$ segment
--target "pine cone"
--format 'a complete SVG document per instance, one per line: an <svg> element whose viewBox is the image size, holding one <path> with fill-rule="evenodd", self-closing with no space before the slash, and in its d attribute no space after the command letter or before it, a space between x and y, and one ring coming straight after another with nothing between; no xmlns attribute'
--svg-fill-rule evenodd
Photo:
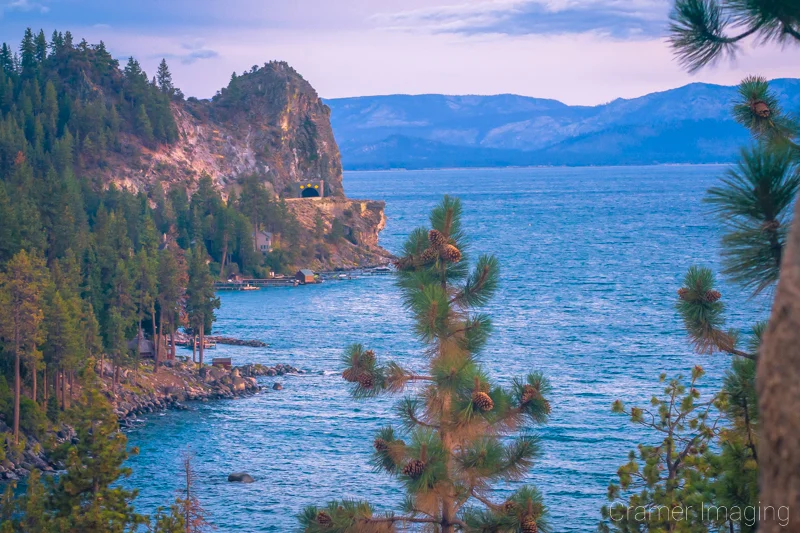
<svg viewBox="0 0 800 533"><path fill-rule="evenodd" d="M410 461L404 466L403 470L403 474L414 479L416 479L420 477L424 471L425 467L425 463L423 461L416 459Z"/></svg>
<svg viewBox="0 0 800 533"><path fill-rule="evenodd" d="M444 246L440 253L441 257L446 261L451 263L455 263L460 261L462 257L460 250L452 244L448 244Z"/></svg>
<svg viewBox="0 0 800 533"><path fill-rule="evenodd" d="M408 270L414 267L414 260L410 257L403 257L397 259L393 261L393 263L397 270L403 271Z"/></svg>
<svg viewBox="0 0 800 533"><path fill-rule="evenodd" d="M705 293L704 297L707 302L712 303L716 302L717 301L721 298L721 294L719 291L713 290L709 290Z"/></svg>
<svg viewBox="0 0 800 533"><path fill-rule="evenodd" d="M538 528L536 520L532 516L528 516L523 520L521 530L524 533L538 533Z"/></svg>
<svg viewBox="0 0 800 533"><path fill-rule="evenodd" d="M544 409L546 414L549 415L551 412L551 405L549 401L545 400L544 401Z"/></svg>
<svg viewBox="0 0 800 533"><path fill-rule="evenodd" d="M690 292L689 289L683 288L681 288L677 290L680 299L686 301Z"/></svg>
<svg viewBox="0 0 800 533"><path fill-rule="evenodd" d="M758 100L751 103L751 110L758 116L762 118L769 118L771 114L771 111L767 103L762 100Z"/></svg>
<svg viewBox="0 0 800 533"><path fill-rule="evenodd" d="M431 229L428 234L430 244L432 248L437 249L441 249L448 244L448 239L439 231L435 229Z"/></svg>
<svg viewBox="0 0 800 533"><path fill-rule="evenodd" d="M367 350L361 354L361 358L363 363L367 366L371 366L375 361L375 352L372 350Z"/></svg>
<svg viewBox="0 0 800 533"><path fill-rule="evenodd" d="M493 401L489 395L484 392L475 392L472 396L472 401L475 406L479 409L483 411L489 411L493 409L494 405Z"/></svg>
<svg viewBox="0 0 800 533"><path fill-rule="evenodd" d="M330 528L333 524L333 520L331 516L325 511L319 511L317 515L316 520L319 525L324 528Z"/></svg>
<svg viewBox="0 0 800 533"><path fill-rule="evenodd" d="M526 404L541 395L538 392L533 386L529 385L524 385L521 397L521 403Z"/></svg>
<svg viewBox="0 0 800 533"><path fill-rule="evenodd" d="M419 257L418 263L423 266L435 262L439 255L435 249L431 248L427 248Z"/></svg>
<svg viewBox="0 0 800 533"><path fill-rule="evenodd" d="M379 452L384 452L388 451L388 444L384 439L380 438L376 438L374 441L374 449Z"/></svg>
<svg viewBox="0 0 800 533"><path fill-rule="evenodd" d="M517 506L515 502L510 500L504 502L502 507L504 512L507 514L512 514L516 512Z"/></svg>
<svg viewBox="0 0 800 533"><path fill-rule="evenodd" d="M364 372L358 376L357 380L360 386L365 389L372 389L374 385L374 380L371 374Z"/></svg>
<svg viewBox="0 0 800 533"><path fill-rule="evenodd" d="M352 383L357 381L358 377L354 369L352 368L347 368L342 372L342 376L347 382L351 382Z"/></svg>

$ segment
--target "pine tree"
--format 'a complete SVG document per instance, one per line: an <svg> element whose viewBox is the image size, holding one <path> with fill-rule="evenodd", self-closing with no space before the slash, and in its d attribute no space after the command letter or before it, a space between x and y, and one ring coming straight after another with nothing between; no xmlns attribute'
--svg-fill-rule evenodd
<svg viewBox="0 0 800 533"><path fill-rule="evenodd" d="M211 525L207 522L208 514L203 508L196 494L196 487L195 489L196 477L192 464L194 456L189 448L184 453L182 459L182 474L184 486L176 502L178 508L183 518L184 529L184 533L202 533L211 529Z"/></svg>
<svg viewBox="0 0 800 533"><path fill-rule="evenodd" d="M161 92L166 95L173 96L175 92L175 88L173 84L172 77L165 59L162 58L157 71L157 84Z"/></svg>
<svg viewBox="0 0 800 533"><path fill-rule="evenodd" d="M87 358L91 361L94 357L102 352L102 340L99 323L97 319L91 302L87 301L82 301L81 325L82 343Z"/></svg>
<svg viewBox="0 0 800 533"><path fill-rule="evenodd" d="M26 76L33 76L37 68L36 55L36 47L32 30L29 26L25 31L23 39L20 45L20 53L22 73Z"/></svg>
<svg viewBox="0 0 800 533"><path fill-rule="evenodd" d="M457 531L548 531L547 514L540 494L534 487L522 487L504 502L492 502L488 495L492 482L522 479L539 453L539 441L534 435L511 436L526 423L542 424L550 414L549 381L536 371L523 380L515 380L510 390L492 385L478 358L489 337L490 318L477 310L489 302L498 284L498 262L493 256L479 256L471 271L466 257L467 237L461 226L461 203L446 196L430 215L431 229L416 229L404 244L403 256L398 262L398 283L403 293L405 305L414 318L414 331L423 345L428 372L424 376L391 362L380 364L374 352L356 344L345 353L343 378L352 384L352 394L358 398L403 391L410 382L425 386L418 396L409 396L398 405L404 434L390 426L380 430L373 442L373 464L403 482L407 496L402 515L376 516L367 502L331 502L326 508L309 507L298 517L306 532L339 531L393 531L396 523L424 524L441 533Z"/></svg>
<svg viewBox="0 0 800 533"><path fill-rule="evenodd" d="M151 123L144 104L140 104L137 109L136 120L136 127L138 134L146 141L144 142L152 143L155 138L152 125Z"/></svg>
<svg viewBox="0 0 800 533"><path fill-rule="evenodd" d="M35 44L35 61L41 65L47 57L48 44L43 30L40 30L35 39L34 46Z"/></svg>
<svg viewBox="0 0 800 533"><path fill-rule="evenodd" d="M65 388L66 376L80 356L81 343L78 319L73 310L64 300L59 292L55 291L50 300L45 317L45 323L46 339L43 350L47 366L56 370L60 375L62 399L61 406L67 408Z"/></svg>
<svg viewBox="0 0 800 533"><path fill-rule="evenodd" d="M190 326L195 335L199 335L199 365L204 365L204 344L205 334L211 332L211 326L215 318L214 311L220 307L220 302L214 291L214 279L210 272L207 262L208 255L205 248L202 244L196 244L191 251L188 273L188 284L186 290L186 309Z"/></svg>
<svg viewBox="0 0 800 533"><path fill-rule="evenodd" d="M37 347L41 339L40 327L43 317L41 302L47 278L47 272L43 260L35 254L30 255L24 250L20 250L6 265L5 272L0 275L0 338L4 339L4 350L14 356L14 412L13 431L15 444L19 442L20 402L21 388L21 361L25 358L34 363L32 368L35 380Z"/></svg>
<svg viewBox="0 0 800 533"><path fill-rule="evenodd" d="M135 257L136 276L135 283L135 288L138 326L137 331L137 336L136 359L134 369L138 371L138 367L141 356L140 350L143 337L143 333L142 326L145 315L149 312L153 314L153 321L155 319L153 307L157 291L156 264L153 258L149 256L146 250L142 247ZM154 337L156 332L153 332Z"/></svg>
<svg viewBox="0 0 800 533"><path fill-rule="evenodd" d="M50 497L57 531L105 532L116 531L135 531L138 525L145 523L145 519L134 512L132 504L137 492L127 490L117 485L119 480L130 475L130 469L122 465L128 457L127 438L119 430L116 418L109 403L99 391L93 372L88 370L80 400L69 414L68 420L75 430L78 444L67 444L60 452L65 459L66 470L54 483Z"/></svg>
<svg viewBox="0 0 800 533"><path fill-rule="evenodd" d="M14 60L13 53L10 47L5 43L3 43L0 49L0 68L2 68L3 72L8 75L15 74L15 65Z"/></svg>
<svg viewBox="0 0 800 533"><path fill-rule="evenodd" d="M176 252L166 247L159 254L157 278L158 282L159 326L159 347L163 345L164 325L165 319L169 326L170 335L174 333L185 295L185 289L187 281L186 267L182 257L178 256ZM161 354L157 351L155 369L157 373ZM170 344L174 347L174 341Z"/></svg>

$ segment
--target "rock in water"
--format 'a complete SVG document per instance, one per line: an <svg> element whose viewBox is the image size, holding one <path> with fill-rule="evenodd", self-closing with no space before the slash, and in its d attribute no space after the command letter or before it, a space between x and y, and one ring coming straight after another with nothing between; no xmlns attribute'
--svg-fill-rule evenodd
<svg viewBox="0 0 800 533"><path fill-rule="evenodd" d="M273 384L273 390L282 390L283 388L282 384L277 382Z"/></svg>
<svg viewBox="0 0 800 533"><path fill-rule="evenodd" d="M253 483L254 479L248 474L244 472L237 472L229 474L228 479L229 482L249 483Z"/></svg>

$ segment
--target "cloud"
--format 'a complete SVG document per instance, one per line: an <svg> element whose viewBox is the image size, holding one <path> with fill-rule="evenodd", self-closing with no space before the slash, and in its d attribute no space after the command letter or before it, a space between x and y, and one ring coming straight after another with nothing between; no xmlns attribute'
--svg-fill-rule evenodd
<svg viewBox="0 0 800 533"><path fill-rule="evenodd" d="M440 33L520 35L538 35L575 34L593 32L619 38L662 35L665 29L670 3L666 0L500 0L490 1L485 0L457 5L447 5L375 15L374 20L383 27L407 31Z"/></svg>
<svg viewBox="0 0 800 533"><path fill-rule="evenodd" d="M20 12L28 12L35 11L43 14L50 11L49 7L41 3L28 0L14 0L0 5L0 13L17 11Z"/></svg>
<svg viewBox="0 0 800 533"><path fill-rule="evenodd" d="M217 51L205 47L202 41L196 40L189 43L181 43L182 53L167 53L154 56L152 57L162 57L166 59L176 59L185 65L189 65L201 60L219 57L219 53Z"/></svg>

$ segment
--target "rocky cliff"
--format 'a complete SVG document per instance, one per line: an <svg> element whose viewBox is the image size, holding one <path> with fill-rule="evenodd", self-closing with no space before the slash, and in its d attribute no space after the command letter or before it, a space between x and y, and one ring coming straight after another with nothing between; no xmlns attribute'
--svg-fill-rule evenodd
<svg viewBox="0 0 800 533"><path fill-rule="evenodd" d="M173 100L171 108L178 130L178 140L171 144L146 144L136 135L122 135L123 145L104 166L87 168L89 172L98 173L101 181L136 190L149 190L157 180L167 189L183 185L192 192L201 176L208 175L224 195L237 188L240 177L255 175L278 197L290 198L294 195L292 186L300 181L317 180L324 182L324 198L293 200L288 204L303 228L310 232L315 230L317 213L322 217L325 228L330 230L336 217L343 217L348 239L329 247L327 251L307 255L307 267L322 269L363 266L384 263L389 254L378 246L378 234L384 225L383 202L348 200L345 195L340 154L330 123L330 111L310 84L285 62L272 62L236 77L211 100Z"/></svg>
<svg viewBox="0 0 800 533"><path fill-rule="evenodd" d="M233 79L210 100L172 101L172 111L178 127L179 140L171 145L146 146L135 136L125 136L125 145L117 162L126 164L107 166L100 171L105 179L137 190L149 187L157 179L167 186L177 183L194 183L203 173L208 174L222 190L244 175L256 174L272 185L278 195L290 194L292 183L303 180L325 180L326 196L344 197L340 153L330 125L330 109L323 103L312 86L285 62L271 62Z"/></svg>

